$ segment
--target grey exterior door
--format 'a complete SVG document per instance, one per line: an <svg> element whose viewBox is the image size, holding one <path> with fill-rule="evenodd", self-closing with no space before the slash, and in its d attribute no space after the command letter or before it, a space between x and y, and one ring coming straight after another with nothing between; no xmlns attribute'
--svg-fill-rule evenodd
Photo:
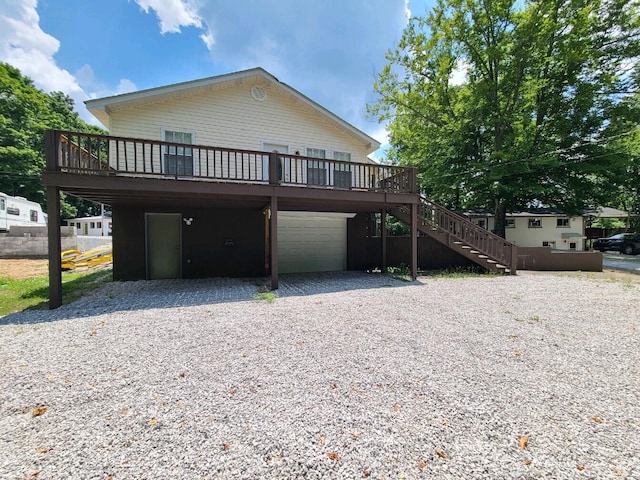
<svg viewBox="0 0 640 480"><path fill-rule="evenodd" d="M176 214L149 213L145 215L146 220L146 254L147 278L151 280L156 279L160 279L181 278L181 214Z"/></svg>

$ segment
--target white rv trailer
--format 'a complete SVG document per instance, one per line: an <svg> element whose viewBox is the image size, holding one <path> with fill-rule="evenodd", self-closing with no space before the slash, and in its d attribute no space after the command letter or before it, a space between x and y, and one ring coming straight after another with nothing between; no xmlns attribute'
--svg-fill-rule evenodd
<svg viewBox="0 0 640 480"><path fill-rule="evenodd" d="M0 192L0 231L6 232L13 226L47 226L47 216L43 212L41 207L38 203L30 201L23 197L15 196L11 196L4 193Z"/></svg>

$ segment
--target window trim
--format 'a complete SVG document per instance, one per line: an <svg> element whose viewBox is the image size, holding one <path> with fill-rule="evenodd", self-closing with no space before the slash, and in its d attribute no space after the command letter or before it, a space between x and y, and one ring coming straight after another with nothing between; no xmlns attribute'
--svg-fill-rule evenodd
<svg viewBox="0 0 640 480"><path fill-rule="evenodd" d="M516 228L515 222L515 218L506 218L505 221L505 228Z"/></svg>
<svg viewBox="0 0 640 480"><path fill-rule="evenodd" d="M556 228L570 228L571 226L571 222L569 217L558 217L560 218L556 218ZM561 220L562 222L566 221L566 225L560 225Z"/></svg>
<svg viewBox="0 0 640 480"><path fill-rule="evenodd" d="M165 155L171 155L168 151L168 146L164 145L162 149L162 158L161 167L164 175L183 177L193 177L195 169L194 152L194 148L191 148L191 174L181 174L177 172L174 174L168 171ZM185 130L177 128L163 127L161 130L161 141L167 142L166 137L166 132L185 134L191 135L191 144L183 144L186 145L196 145L196 135L195 131ZM183 158L187 158L187 156L183 154ZM169 143L175 143L174 141ZM177 171L177 164L176 169Z"/></svg>
<svg viewBox="0 0 640 480"><path fill-rule="evenodd" d="M542 221L541 217L530 217L528 220L528 228L542 228Z"/></svg>

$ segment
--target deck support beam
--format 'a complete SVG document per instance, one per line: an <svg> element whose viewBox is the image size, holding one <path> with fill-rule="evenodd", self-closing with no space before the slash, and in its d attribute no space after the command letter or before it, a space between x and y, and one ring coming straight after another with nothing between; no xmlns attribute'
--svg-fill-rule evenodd
<svg viewBox="0 0 640 480"><path fill-rule="evenodd" d="M49 280L49 308L54 309L62 306L62 280L61 257L60 206L59 187L47 186L47 193L48 221L48 246Z"/></svg>
<svg viewBox="0 0 640 480"><path fill-rule="evenodd" d="M387 230L386 223L387 213L387 209L383 208L381 212L381 224L380 228L381 242L381 250L382 254L381 263L381 272L386 274L388 269L387 256Z"/></svg>
<svg viewBox="0 0 640 480"><path fill-rule="evenodd" d="M410 226L411 248L411 260L410 273L413 280L417 279L418 262L417 259L418 246L417 229L417 213L418 207L417 203L411 203L411 213Z"/></svg>
<svg viewBox="0 0 640 480"><path fill-rule="evenodd" d="M275 290L279 288L278 271L278 237L277 233L278 225L278 199L275 195L271 197L270 208L269 242L270 258L271 288L271 290Z"/></svg>

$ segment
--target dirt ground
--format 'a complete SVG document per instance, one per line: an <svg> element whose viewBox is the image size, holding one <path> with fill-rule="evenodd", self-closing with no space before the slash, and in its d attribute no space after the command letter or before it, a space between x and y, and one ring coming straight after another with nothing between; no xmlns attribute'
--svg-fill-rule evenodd
<svg viewBox="0 0 640 480"><path fill-rule="evenodd" d="M48 275L48 259L0 259L0 278L7 278L20 279L44 276ZM640 275L632 273L612 270L605 270L602 272L555 272L558 275L582 276L587 278L600 279L611 279L640 281ZM530 274L553 274L554 272L537 272L527 271Z"/></svg>
<svg viewBox="0 0 640 480"><path fill-rule="evenodd" d="M44 276L48 274L48 259L0 259L0 278L4 278L21 279Z"/></svg>

